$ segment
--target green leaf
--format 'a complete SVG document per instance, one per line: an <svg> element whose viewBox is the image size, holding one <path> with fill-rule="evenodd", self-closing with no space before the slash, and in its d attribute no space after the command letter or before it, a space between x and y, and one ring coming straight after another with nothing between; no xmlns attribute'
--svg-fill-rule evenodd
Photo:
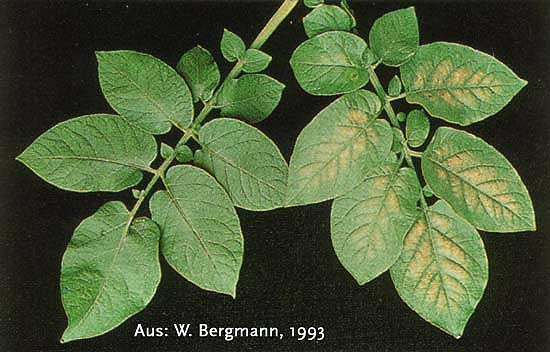
<svg viewBox="0 0 550 352"><path fill-rule="evenodd" d="M396 117L399 122L404 122L406 119L406 114L404 112L401 112L397 113Z"/></svg>
<svg viewBox="0 0 550 352"><path fill-rule="evenodd" d="M175 151L176 153L176 160L181 163L186 163L192 160L193 160L193 151L184 143L179 143L176 147Z"/></svg>
<svg viewBox="0 0 550 352"><path fill-rule="evenodd" d="M465 132L445 127L439 127L423 155L422 162L422 171L427 183L435 195L447 201L455 211L479 229L494 232L501 232L534 231L536 227L532 203L527 190L517 172L504 156L483 140Z"/></svg>
<svg viewBox="0 0 550 352"><path fill-rule="evenodd" d="M141 196L143 191L138 189L132 189L131 192L132 192L132 196L136 199L139 199Z"/></svg>
<svg viewBox="0 0 550 352"><path fill-rule="evenodd" d="M222 118L218 118L207 123L199 130L199 140L203 149L197 162L212 173L229 194L236 206L250 210L268 210L283 206L285 197L288 168L284 159L276 145L265 135L254 127L238 120Z"/></svg>
<svg viewBox="0 0 550 352"><path fill-rule="evenodd" d="M221 109L222 116L239 118L251 123L256 123L261 121L270 115L279 103L285 85L274 79L264 74L245 74L237 79L230 80L223 85L217 95L216 107Z"/></svg>
<svg viewBox="0 0 550 352"><path fill-rule="evenodd" d="M368 66L374 64L378 59L371 49L367 47L362 54L362 58L364 65Z"/></svg>
<svg viewBox="0 0 550 352"><path fill-rule="evenodd" d="M16 158L47 182L62 189L78 192L107 191L117 192L138 184L142 178L142 170L152 170L149 166L156 157L157 153L157 147L154 137L134 127L125 119L119 116L103 114L97 114L75 118L59 123L41 135Z"/></svg>
<svg viewBox="0 0 550 352"><path fill-rule="evenodd" d="M414 171L408 168L399 169L396 162L382 167L375 171L359 185L343 196L336 198L332 206L331 221L331 232L333 246L341 263L352 275L361 286L372 280L390 268L400 255L403 244L403 240L413 221L417 212L416 205L421 189Z"/></svg>
<svg viewBox="0 0 550 352"><path fill-rule="evenodd" d="M413 110L408 113L406 123L406 132L407 140L408 144L412 147L418 147L422 145L426 140L428 136L430 129L430 123L428 118L423 110Z"/></svg>
<svg viewBox="0 0 550 352"><path fill-rule="evenodd" d="M126 207L119 201L105 203L95 214L82 222L76 229L63 257L60 282L61 296L64 308L68 317L68 326L63 335L61 342L94 337L111 330L143 309L151 300L154 295L161 278L161 273L158 255L160 234L157 225L148 218L139 218L133 221Z"/></svg>
<svg viewBox="0 0 550 352"><path fill-rule="evenodd" d="M335 5L321 5L313 10L306 16L303 19L304 28L307 35L310 38L322 33L330 31L350 31L353 27L353 21L345 10Z"/></svg>
<svg viewBox="0 0 550 352"><path fill-rule="evenodd" d="M304 0L304 5L309 8L314 8L318 6L323 4L324 2L324 0Z"/></svg>
<svg viewBox="0 0 550 352"><path fill-rule="evenodd" d="M162 233L161 244L161 251L168 263L182 276L202 289L235 296L237 283L242 262L244 241L241 232L239 220L229 197L215 179L202 170L189 165L178 165L169 169L165 178L166 191L157 191L150 200L150 208L153 220L159 224Z"/></svg>
<svg viewBox="0 0 550 352"><path fill-rule="evenodd" d="M521 79L506 66L493 57L463 45L443 42L437 42L421 46L415 56L408 62L400 68L401 76L405 89L407 102L421 104L431 116L440 118L446 121L465 126L484 119L500 111L528 82Z"/></svg>
<svg viewBox="0 0 550 352"><path fill-rule="evenodd" d="M161 143L161 147L160 149L162 158L164 159L168 159L172 154L174 151L174 149L170 146L164 143Z"/></svg>
<svg viewBox="0 0 550 352"><path fill-rule="evenodd" d="M386 14L375 21L369 33L369 42L372 49L385 65L392 66L400 66L414 55L419 45L419 35L417 19L414 7L397 10Z"/></svg>
<svg viewBox="0 0 550 352"><path fill-rule="evenodd" d="M369 169L387 158L390 153L393 136L391 128L387 122L376 118L379 114L381 109L381 102L374 93L364 90L361 90L347 94L336 100L318 114L302 131L297 139L291 159L290 164L287 198L287 205L301 205L319 202L337 197L344 194L356 185L361 182Z"/></svg>
<svg viewBox="0 0 550 352"><path fill-rule="evenodd" d="M200 100L204 102L210 100L214 92L220 81L220 71L214 59L209 51L200 46L196 46L183 54L178 63L176 69L184 78L191 90L194 102L198 102Z"/></svg>
<svg viewBox="0 0 550 352"><path fill-rule="evenodd" d="M394 97L398 96L401 92L402 88L401 82L398 76L394 76L390 81L388 87L388 93L390 97Z"/></svg>
<svg viewBox="0 0 550 352"><path fill-rule="evenodd" d="M231 62L237 61L245 52L246 46L242 39L236 34L226 29L225 28L222 37L220 46L223 57L228 61Z"/></svg>
<svg viewBox="0 0 550 352"><path fill-rule="evenodd" d="M488 265L483 243L475 228L462 219L444 201L439 201L422 212L406 236L402 253L399 259L390 269L391 276L398 293L406 304L428 322L457 338L461 337L466 324L482 297L488 280Z"/></svg>
<svg viewBox="0 0 550 352"><path fill-rule="evenodd" d="M182 77L172 68L160 60L150 55L133 51L101 51L97 53L99 81L103 94L113 109L141 128L152 134L162 134L168 132L171 127L170 123L181 129L185 129L191 124L193 117L193 105L191 92Z"/></svg>
<svg viewBox="0 0 550 352"><path fill-rule="evenodd" d="M404 136L402 131L398 128L393 127L392 129L393 135L393 140L391 150L392 152L397 153L401 152L403 149Z"/></svg>
<svg viewBox="0 0 550 352"><path fill-rule="evenodd" d="M259 50L255 49L248 49L244 54L243 59L242 57L243 63L243 72L253 73L262 71L266 69L273 58L269 55Z"/></svg>
<svg viewBox="0 0 550 352"><path fill-rule="evenodd" d="M368 83L369 75L363 60L363 53L368 48L363 39L351 33L334 31L324 33L307 40L297 47L292 55L290 63L295 76L301 87L307 92L314 95L335 95L355 91Z"/></svg>
<svg viewBox="0 0 550 352"><path fill-rule="evenodd" d="M429 186L427 185L425 185L422 190L425 197L430 198L434 196L433 192Z"/></svg>

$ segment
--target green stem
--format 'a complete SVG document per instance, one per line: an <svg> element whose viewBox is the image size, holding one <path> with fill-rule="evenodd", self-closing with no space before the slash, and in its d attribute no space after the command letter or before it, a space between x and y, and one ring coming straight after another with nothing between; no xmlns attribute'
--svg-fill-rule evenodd
<svg viewBox="0 0 550 352"><path fill-rule="evenodd" d="M420 152L414 151L409 149L408 152L410 156L418 158L422 158L423 154L424 153Z"/></svg>
<svg viewBox="0 0 550 352"><path fill-rule="evenodd" d="M378 77L375 72L373 67L368 67L370 81L379 97L383 105L383 107L390 120L391 124L395 127L399 128L399 122L397 119L395 112L392 107L389 100L387 95Z"/></svg>

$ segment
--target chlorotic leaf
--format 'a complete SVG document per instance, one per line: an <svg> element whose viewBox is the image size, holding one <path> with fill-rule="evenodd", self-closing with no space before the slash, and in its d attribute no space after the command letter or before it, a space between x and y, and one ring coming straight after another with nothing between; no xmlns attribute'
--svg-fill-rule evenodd
<svg viewBox="0 0 550 352"><path fill-rule="evenodd" d="M270 139L257 129L241 121L232 119L218 118L207 123L199 130L199 140L203 149L197 162L203 167L212 173L229 194L236 206L250 210L267 210L276 208L284 205L288 168L286 163L278 148Z"/></svg>
<svg viewBox="0 0 550 352"><path fill-rule="evenodd" d="M246 46L242 39L236 34L226 29L225 28L222 37L220 46L223 57L230 62L237 61L245 52Z"/></svg>
<svg viewBox="0 0 550 352"><path fill-rule="evenodd" d="M341 263L352 275L360 285L367 283L389 269L397 259L401 253L404 238L416 216L417 210L416 204L419 198L421 189L414 171L408 168L399 169L397 163L393 163L380 168L368 176L363 182L346 194L335 199L332 207L331 220L331 232L333 246Z"/></svg>
<svg viewBox="0 0 550 352"><path fill-rule="evenodd" d="M309 8L314 8L318 6L323 4L324 2L324 0L303 0L305 6Z"/></svg>
<svg viewBox="0 0 550 352"><path fill-rule="evenodd" d="M499 111L528 83L520 78L502 63L493 57L463 45L443 42L437 42L421 46L415 56L400 68L401 76L405 89L407 102L421 104L430 115L454 123L465 126L484 119Z"/></svg>
<svg viewBox="0 0 550 352"><path fill-rule="evenodd" d="M535 231L535 222L533 206L527 190L517 172L504 156L483 140L465 132L446 127L439 127L422 157L422 172L427 183L435 195L447 201L457 213L479 229L494 232Z"/></svg>
<svg viewBox="0 0 550 352"><path fill-rule="evenodd" d="M212 97L213 93L220 81L220 71L214 59L209 51L200 46L196 46L183 54L178 63L176 69L183 77L191 90L194 102L203 101L207 101Z"/></svg>
<svg viewBox="0 0 550 352"><path fill-rule="evenodd" d="M388 93L390 97L394 97L398 96L401 92L402 88L402 85L400 80L398 76L394 76L390 81L388 85Z"/></svg>
<svg viewBox="0 0 550 352"><path fill-rule="evenodd" d="M428 118L423 110L413 110L408 113L406 121L406 132L407 140L408 144L412 147L418 147L422 145L426 140L429 134L430 128L430 123Z"/></svg>
<svg viewBox="0 0 550 352"><path fill-rule="evenodd" d="M259 72L265 70L268 66L272 59L272 57L266 53L256 49L248 49L244 54L242 59L244 63L243 64L243 72L254 73Z"/></svg>
<svg viewBox="0 0 550 352"><path fill-rule="evenodd" d="M161 278L160 264L158 259L160 233L156 224L148 218L138 218L132 222L129 212L120 201L106 203L94 214L82 222L76 229L63 257L60 283L63 305L68 317L68 326L63 335L61 342L94 337L111 330L144 308L151 300L154 295Z"/></svg>
<svg viewBox="0 0 550 352"><path fill-rule="evenodd" d="M176 160L181 163L185 163L190 161L193 160L194 155L192 150L184 143L180 143L176 146L175 150L176 156Z"/></svg>
<svg viewBox="0 0 550 352"><path fill-rule="evenodd" d="M376 118L380 112L381 106L380 100L374 93L364 90L361 90L347 94L336 100L318 114L302 131L298 137L291 157L288 183L287 202L289 206L315 203L334 198L344 194L356 185L361 182L369 168L377 165L386 159L390 153L393 137L392 129L387 122Z"/></svg>
<svg viewBox="0 0 550 352"><path fill-rule="evenodd" d="M149 166L157 155L157 147L154 137L134 127L125 119L119 116L103 114L97 114L75 118L59 123L41 135L16 158L47 182L62 189L78 192L109 191L120 191L138 184L142 178L142 170L150 170Z"/></svg>
<svg viewBox="0 0 550 352"><path fill-rule="evenodd" d="M222 116L239 118L250 123L256 123L261 121L270 115L279 103L285 86L281 83L273 78L264 74L245 74L237 79L234 79L224 84L217 95L216 107L220 109Z"/></svg>
<svg viewBox="0 0 550 352"><path fill-rule="evenodd" d="M134 124L152 134L162 134L170 131L171 123L181 129L185 129L191 124L193 117L193 102L191 93L182 77L172 68L160 60L150 55L133 51L101 51L97 53L99 81L103 94L113 109L125 117Z"/></svg>
<svg viewBox="0 0 550 352"><path fill-rule="evenodd" d="M475 228L462 219L443 200L424 210L406 235L401 256L390 270L391 276L398 293L406 304L428 322L457 338L461 337L466 324L482 297L488 280L488 264L483 243Z"/></svg>
<svg viewBox="0 0 550 352"><path fill-rule="evenodd" d="M413 6L408 8L393 11L386 14L375 21L369 33L369 42L372 49L385 65L392 66L400 66L414 55L419 45L419 32L416 14Z"/></svg>
<svg viewBox="0 0 550 352"><path fill-rule="evenodd" d="M300 86L307 92L313 95L335 95L355 91L368 83L369 75L363 60L363 53L368 48L363 39L351 33L336 31L323 33L307 40L297 47L292 55L290 63L295 76Z"/></svg>
<svg viewBox="0 0 550 352"><path fill-rule="evenodd" d="M310 38L322 33L330 31L350 31L353 27L353 21L345 10L338 6L332 5L322 5L317 7L308 14L303 19L304 28L307 35Z"/></svg>
<svg viewBox="0 0 550 352"><path fill-rule="evenodd" d="M161 243L161 251L168 263L181 275L202 289L235 296L237 283L243 255L243 240L239 220L229 197L214 178L201 169L188 165L178 165L169 169L165 178L166 191L157 191L150 200L150 208L153 220L160 226L162 234Z"/></svg>

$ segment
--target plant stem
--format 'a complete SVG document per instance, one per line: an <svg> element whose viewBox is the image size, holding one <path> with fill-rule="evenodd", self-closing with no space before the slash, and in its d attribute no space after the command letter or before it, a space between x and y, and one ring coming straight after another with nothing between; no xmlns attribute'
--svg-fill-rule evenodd
<svg viewBox="0 0 550 352"><path fill-rule="evenodd" d="M395 127L399 128L399 122L397 119L395 112L392 107L389 100L387 95L382 85L381 84L379 79L375 72L373 67L368 67L369 77L370 75L370 81L377 93L383 105L383 107L390 120L391 124Z"/></svg>
<svg viewBox="0 0 550 352"><path fill-rule="evenodd" d="M188 130L177 127L185 133L180 139L177 144L186 143L190 138L194 137L197 129L215 107L215 98L219 92L220 88L228 81L237 77L241 73L244 63L239 59L220 85L211 98L203 107L196 117L194 122ZM257 49L261 48L277 28L290 13L297 4L299 0L285 0L259 33L249 48ZM154 174L130 211L127 227L128 228L148 195L151 191L159 179L164 179L164 175L169 166L176 158L175 149L170 156L164 160L157 170L146 170Z"/></svg>
<svg viewBox="0 0 550 352"><path fill-rule="evenodd" d="M420 152L414 151L409 149L408 152L410 156L418 158L422 158L423 154L424 153Z"/></svg>

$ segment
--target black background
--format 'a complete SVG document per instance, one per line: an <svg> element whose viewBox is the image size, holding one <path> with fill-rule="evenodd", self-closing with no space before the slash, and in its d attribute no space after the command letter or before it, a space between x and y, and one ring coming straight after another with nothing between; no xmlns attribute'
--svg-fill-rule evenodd
<svg viewBox="0 0 550 352"><path fill-rule="evenodd" d="M463 43L496 56L530 83L497 116L466 128L499 149L516 167L530 191L536 210L538 231L534 233L504 234L482 233L489 260L489 282L483 298L459 341L424 322L400 300L387 273L360 288L338 262L331 246L329 230L330 203L257 213L239 210L245 241L245 255L236 299L198 289L162 263L163 277L156 296L146 309L104 336L62 345L57 342L66 324L58 289L60 260L74 228L107 200L121 199L131 206L129 190L120 194L77 194L55 189L12 159L50 126L71 117L96 112L112 112L99 91L94 50L132 49L152 54L174 66L182 53L198 43L212 51L225 74L231 67L223 61L217 47L224 26L234 31L249 44L278 6L277 2L118 2L26 2L0 3L0 136L1 166L0 297L0 351L222 351L540 351L550 351L550 161L550 84L550 7L548 2L424 2L416 3L422 43L440 40ZM300 23L307 10L300 4L263 48L275 58L267 72L287 85L281 104L270 118L259 125L280 147L288 161L298 132L333 98L312 97L299 90L287 62L294 48L306 38ZM327 338L321 342L298 342L294 340L242 339L227 343L220 339L133 338L137 322L150 326L168 326L177 322L204 323L220 326L324 326ZM374 19L389 11L412 3L353 2L361 30L367 30ZM382 69L381 78L386 83L394 71Z"/></svg>

